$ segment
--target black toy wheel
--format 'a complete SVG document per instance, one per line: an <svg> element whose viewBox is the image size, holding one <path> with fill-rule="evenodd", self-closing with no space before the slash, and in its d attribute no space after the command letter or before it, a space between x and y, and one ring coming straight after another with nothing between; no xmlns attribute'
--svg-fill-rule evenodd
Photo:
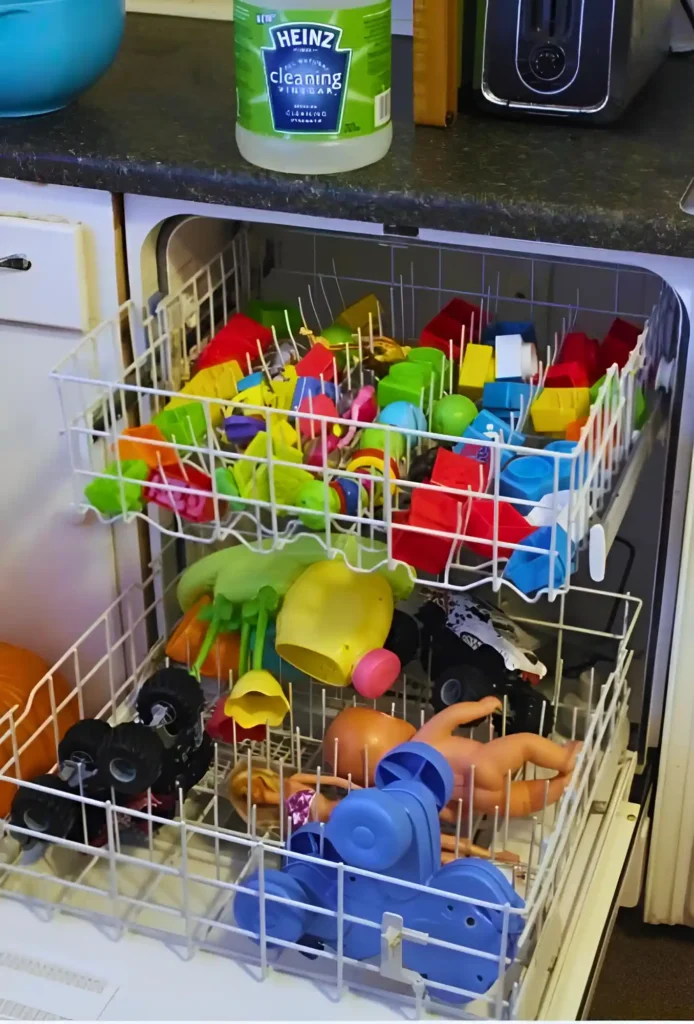
<svg viewBox="0 0 694 1024"><path fill-rule="evenodd" d="M529 684L523 681L518 681L509 691L507 706L506 727L506 734L530 733L541 734L546 737L550 736L554 727L554 709L550 700ZM501 716L499 716L498 731L501 732Z"/></svg>
<svg viewBox="0 0 694 1024"><path fill-rule="evenodd" d="M162 772L154 787L154 791L159 795L171 793L177 794L180 787L186 795L189 790L203 779L212 762L214 754L214 743L208 735L204 733L202 743L196 748L184 748L174 747L164 752Z"/></svg>
<svg viewBox="0 0 694 1024"><path fill-rule="evenodd" d="M419 654L419 626L417 621L413 616L395 608L389 633L384 644L385 649L394 653L398 656L403 667L409 664Z"/></svg>
<svg viewBox="0 0 694 1024"><path fill-rule="evenodd" d="M162 769L164 749L160 739L144 725L136 723L125 723L114 728L106 743L99 749L98 766L102 783L119 792L130 794L139 794L152 787L159 777Z"/></svg>
<svg viewBox="0 0 694 1024"><path fill-rule="evenodd" d="M204 707L204 696L200 685L196 679L183 669L173 668L164 668L155 673L142 685L137 698L137 711L142 723L151 727L158 707L164 711L164 717L160 724L170 736L177 736L184 732L194 730L199 726L201 713Z"/></svg>
<svg viewBox="0 0 694 1024"><path fill-rule="evenodd" d="M465 665L457 665L450 668L441 673L432 684L431 703L437 713L454 704L465 702L475 702L496 694L494 684L481 672L473 666Z"/></svg>
<svg viewBox="0 0 694 1024"><path fill-rule="evenodd" d="M45 792L20 788L14 798L10 809L10 824L31 830L43 834L48 838L65 839L73 828L79 808L76 802L64 798L64 794L72 792L70 786L56 775L41 775L30 781L52 791ZM32 842L31 837L17 837L23 844Z"/></svg>
<svg viewBox="0 0 694 1024"><path fill-rule="evenodd" d="M61 741L58 748L59 763L62 768L66 762L70 761L74 764L83 766L85 772L91 773L96 770L99 748L109 738L111 731L109 723L96 719L88 719L78 722L69 729Z"/></svg>

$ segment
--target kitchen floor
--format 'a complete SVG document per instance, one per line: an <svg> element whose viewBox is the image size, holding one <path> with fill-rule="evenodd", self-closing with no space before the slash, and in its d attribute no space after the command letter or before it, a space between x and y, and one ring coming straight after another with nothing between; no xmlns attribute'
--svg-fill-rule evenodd
<svg viewBox="0 0 694 1024"><path fill-rule="evenodd" d="M694 1009L694 929L682 927L654 926L644 924L641 907L620 911L590 1011L589 1020L691 1020Z"/></svg>

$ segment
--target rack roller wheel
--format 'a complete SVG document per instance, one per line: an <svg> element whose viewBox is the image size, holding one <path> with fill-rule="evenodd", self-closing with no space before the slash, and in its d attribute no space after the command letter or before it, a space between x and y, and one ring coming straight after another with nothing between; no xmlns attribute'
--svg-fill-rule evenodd
<svg viewBox="0 0 694 1024"><path fill-rule="evenodd" d="M155 784L162 771L164 748L158 736L140 723L125 723L114 728L107 742L99 749L98 764L102 782L118 792L134 795L144 792Z"/></svg>
<svg viewBox="0 0 694 1024"><path fill-rule="evenodd" d="M74 826L79 808L77 802L64 798L64 794L72 794L71 787L63 780L56 776L47 774L36 777L31 782L46 788L47 792L20 787L13 800L10 811L10 824L40 833L48 839L59 839L66 838ZM31 843L31 838L16 836L22 844Z"/></svg>

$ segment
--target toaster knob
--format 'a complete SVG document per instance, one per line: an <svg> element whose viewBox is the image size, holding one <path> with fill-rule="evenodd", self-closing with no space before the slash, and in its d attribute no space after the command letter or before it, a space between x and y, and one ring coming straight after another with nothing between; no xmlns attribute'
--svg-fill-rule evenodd
<svg viewBox="0 0 694 1024"><path fill-rule="evenodd" d="M545 44L535 48L530 56L529 62L532 72L540 79L544 81L551 81L560 77L566 67L566 57L562 48L555 44Z"/></svg>

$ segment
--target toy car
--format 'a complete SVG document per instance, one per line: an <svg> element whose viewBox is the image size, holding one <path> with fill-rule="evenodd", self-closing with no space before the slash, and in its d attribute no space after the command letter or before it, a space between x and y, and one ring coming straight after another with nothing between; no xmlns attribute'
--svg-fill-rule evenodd
<svg viewBox="0 0 694 1024"><path fill-rule="evenodd" d="M99 719L83 719L67 731L58 748L59 774L39 776L31 781L49 789L50 793L21 787L13 799L9 823L57 838L67 838L99 846L107 842L106 823L103 809L64 799L64 794L82 794L98 800L114 799L118 805L131 810L146 810L149 804L148 790L151 794L152 811L156 816L173 818L181 790L184 795L205 776L212 760L213 743L203 731L201 721L204 699L200 684L184 670L167 668L157 672L142 685L136 700L138 720L113 726ZM129 822L138 830L147 832L147 821L134 817ZM17 834L17 838L28 848L40 841ZM121 815L118 822L122 828L128 824Z"/></svg>
<svg viewBox="0 0 694 1024"><path fill-rule="evenodd" d="M480 700L488 696L496 696L503 702L506 697L506 733L532 732L550 736L555 722L551 701L533 686L546 674L546 668L530 650L524 649L519 641L520 633L512 622L495 609L465 594L448 595L448 609L438 598L426 601L414 615L396 609L385 647L398 655L403 665L417 659L431 675L431 704L437 712L455 703Z"/></svg>

